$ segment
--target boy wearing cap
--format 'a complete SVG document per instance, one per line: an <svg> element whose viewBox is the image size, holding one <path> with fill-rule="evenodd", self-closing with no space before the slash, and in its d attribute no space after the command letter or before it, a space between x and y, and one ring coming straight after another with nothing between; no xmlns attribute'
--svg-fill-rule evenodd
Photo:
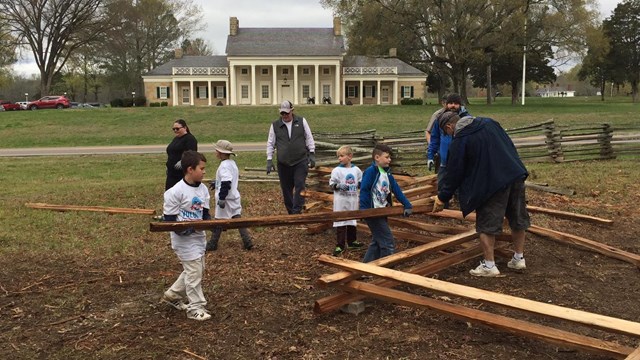
<svg viewBox="0 0 640 360"><path fill-rule="evenodd" d="M215 180L211 182L210 187L215 193L215 219L224 219L239 218L242 210L240 194L238 188L239 171L235 161L231 159L231 155L235 155L232 144L226 140L220 140L215 144L216 156L221 162L216 172ZM214 227L211 239L206 246L206 251L213 251L217 250L218 242L223 231L222 227ZM243 243L243 248L250 251L253 247L252 238L247 228L239 228L239 232Z"/></svg>
<svg viewBox="0 0 640 360"><path fill-rule="evenodd" d="M304 199L301 194L305 187L305 183L309 168L315 167L315 143L309 126L305 118L293 114L293 104L286 99L280 106L280 118L272 123L269 130L266 153L267 157L266 173L270 174L274 169L273 158L274 152L277 152L277 170L284 201L288 214L301 214L304 204Z"/></svg>

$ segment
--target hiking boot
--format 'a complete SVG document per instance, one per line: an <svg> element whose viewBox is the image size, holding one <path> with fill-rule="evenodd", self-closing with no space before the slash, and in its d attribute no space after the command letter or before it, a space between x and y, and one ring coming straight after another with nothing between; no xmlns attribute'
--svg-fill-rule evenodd
<svg viewBox="0 0 640 360"><path fill-rule="evenodd" d="M243 243L243 248L248 251L252 249L254 245L253 246L252 242L248 242Z"/></svg>
<svg viewBox="0 0 640 360"><path fill-rule="evenodd" d="M212 317L211 316L205 309L196 309L198 310L194 310L187 312L187 318L199 321L203 321L208 320Z"/></svg>
<svg viewBox="0 0 640 360"><path fill-rule="evenodd" d="M338 246L336 246L336 248L334 250L332 255L334 256L338 256L344 252L344 249L342 247Z"/></svg>
<svg viewBox="0 0 640 360"><path fill-rule="evenodd" d="M360 248L364 246L365 245L361 243L356 240L355 241L348 243L348 248Z"/></svg>
<svg viewBox="0 0 640 360"><path fill-rule="evenodd" d="M495 277L500 275L500 271L498 270L497 266L493 266L492 268L488 268L485 264L484 261L481 261L480 265L474 269L470 270L469 272L472 276L485 277Z"/></svg>
<svg viewBox="0 0 640 360"><path fill-rule="evenodd" d="M216 251L218 246L217 242L209 241L206 245L206 251Z"/></svg>
<svg viewBox="0 0 640 360"><path fill-rule="evenodd" d="M176 299L172 299L165 294L167 293L165 293L160 301L180 311L184 311L187 310L188 306L183 300L178 298Z"/></svg>
<svg viewBox="0 0 640 360"><path fill-rule="evenodd" d="M526 265L525 260L524 258L520 259L517 259L512 257L512 258L507 264L508 268L514 269L517 270L522 270L526 269Z"/></svg>

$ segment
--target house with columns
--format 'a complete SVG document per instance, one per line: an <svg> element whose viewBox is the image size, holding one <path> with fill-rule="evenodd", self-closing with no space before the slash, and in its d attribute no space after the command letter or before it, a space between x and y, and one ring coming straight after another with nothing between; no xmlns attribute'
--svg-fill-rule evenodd
<svg viewBox="0 0 640 360"><path fill-rule="evenodd" d="M240 28L238 18L231 17L225 56L183 56L179 49L174 59L154 69L143 76L145 94L148 103L165 102L170 106L275 105L289 99L294 105L310 104L397 105L404 98L422 98L425 92L427 74L396 58L395 49L391 49L388 56L381 57L359 56L347 56L339 18L334 19L333 28Z"/></svg>

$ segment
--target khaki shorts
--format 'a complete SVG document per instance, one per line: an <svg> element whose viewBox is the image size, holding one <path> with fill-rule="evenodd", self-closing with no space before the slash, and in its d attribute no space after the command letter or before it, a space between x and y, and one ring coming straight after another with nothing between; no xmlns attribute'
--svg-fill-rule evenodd
<svg viewBox="0 0 640 360"><path fill-rule="evenodd" d="M492 235L502 234L503 222L504 216L508 219L510 227L512 231L525 230L529 228L530 224L530 220L526 205L525 190L524 179L517 181L503 189L495 193L492 197L476 210L476 232Z"/></svg>

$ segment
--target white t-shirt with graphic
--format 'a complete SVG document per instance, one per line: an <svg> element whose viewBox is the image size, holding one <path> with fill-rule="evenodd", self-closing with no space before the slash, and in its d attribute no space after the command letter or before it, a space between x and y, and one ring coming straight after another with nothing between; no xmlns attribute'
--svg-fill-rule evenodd
<svg viewBox="0 0 640 360"><path fill-rule="evenodd" d="M242 209L240 195L238 188L239 170L234 160L228 159L221 161L216 173L215 184L216 188L215 195L215 219L229 219L236 215L240 215ZM219 198L219 194L221 187L221 183L227 181L231 181L231 186L225 200L225 208L223 209L216 205Z"/></svg>
<svg viewBox="0 0 640 360"><path fill-rule="evenodd" d="M164 193L164 199L163 214L168 215L177 215L177 221L194 221L203 220L203 216L204 208L209 209L210 197L208 189L203 183L196 187L190 186L183 179ZM174 232L170 232L172 248L181 261L190 261L195 260L203 256L205 252L206 238L205 231L201 230L188 235L182 236Z"/></svg>
<svg viewBox="0 0 640 360"><path fill-rule="evenodd" d="M372 195L373 197L373 208L382 208L387 206L387 198L390 193L390 187L388 174L382 169L378 168L379 174L378 180L373 189Z"/></svg>
<svg viewBox="0 0 640 360"><path fill-rule="evenodd" d="M362 181L362 171L357 166L353 165L348 168L341 165L332 170L329 185L338 184L347 184L349 187L347 191L342 191L338 190L334 191L333 211L344 211L359 210L358 184ZM356 226L356 220L346 220L346 221L333 222L333 226L336 227L351 225Z"/></svg>

